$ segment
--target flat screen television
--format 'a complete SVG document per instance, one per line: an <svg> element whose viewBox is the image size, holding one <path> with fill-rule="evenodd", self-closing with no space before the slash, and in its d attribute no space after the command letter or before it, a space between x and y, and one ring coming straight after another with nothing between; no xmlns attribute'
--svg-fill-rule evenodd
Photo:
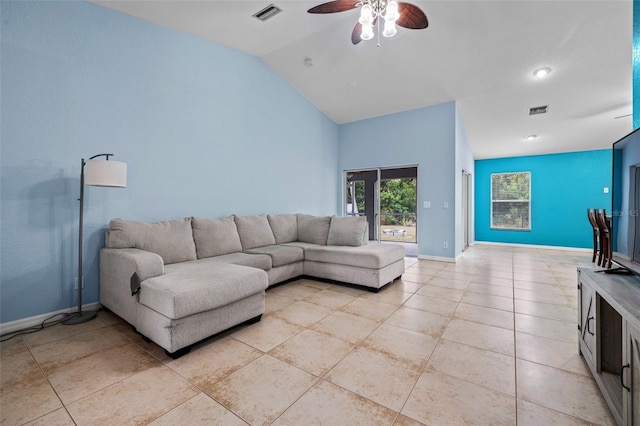
<svg viewBox="0 0 640 426"><path fill-rule="evenodd" d="M613 144L612 155L613 160L612 179L612 205L611 216L612 238L612 260L625 269L640 276L640 129L636 129Z"/></svg>

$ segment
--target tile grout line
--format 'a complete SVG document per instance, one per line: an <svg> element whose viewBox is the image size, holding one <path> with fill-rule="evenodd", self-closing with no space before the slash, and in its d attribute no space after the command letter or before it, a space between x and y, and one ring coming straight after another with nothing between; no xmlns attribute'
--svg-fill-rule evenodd
<svg viewBox="0 0 640 426"><path fill-rule="evenodd" d="M397 418L400 416L415 389L419 380L428 370L429 361L435 352L437 348L444 340L442 335L453 318L453 316L458 307L462 298L456 302L456 307L448 317L448 320L446 324L443 328L443 332L438 336L437 341L428 357L425 361L424 366L421 370L413 384L406 398L395 419L393 424L397 423ZM426 283L422 284L423 286L425 285L433 279L437 277L439 272L432 276ZM422 423L417 420L412 418L414 420L419 423ZM413 294L417 294L417 290L416 292ZM465 292L467 291L465 288ZM410 418L412 417L406 416Z"/></svg>
<svg viewBox="0 0 640 426"><path fill-rule="evenodd" d="M74 424L78 424L67 407L71 405L116 384L121 382L136 374L134 373L115 382L101 389L96 390L66 404L62 399L59 393L49 379L49 375L45 372L40 363L32 352L32 350L49 344L59 342L65 339L74 338L83 334L95 332L95 330L91 330L87 331L84 331L40 345L36 346L32 348L25 344L30 355L35 362L46 381L60 402L62 407L56 409L37 418L40 418L50 414L61 408L65 410ZM110 328L114 326L103 323L103 327L98 328ZM128 336L124 336L124 338L132 343L137 344L131 340ZM112 348L124 345L124 343L120 345L114 345ZM161 365L165 365L159 359L158 361ZM55 372L57 370L52 370L51 373ZM29 421L37 420L35 418Z"/></svg>
<svg viewBox="0 0 640 426"><path fill-rule="evenodd" d="M48 415L56 411L61 408L65 410L75 425L77 425L77 423L69 411L66 404L62 400L58 392L50 381L48 375L44 371L39 361L35 357L28 346L25 341L25 345L29 354L36 364L40 372L45 380L60 402L62 407L57 408L34 419L29 420L25 423L31 422Z"/></svg>
<svg viewBox="0 0 640 426"><path fill-rule="evenodd" d="M356 300L363 298L368 299L362 295L359 295L347 304L334 308L332 313L308 326L301 326L301 325L292 323L283 318L272 315L274 317L290 324L301 327L305 330L292 336L273 348L266 352L254 347L265 355L270 356L280 361L285 362L270 354L271 351L283 344L284 344L305 331L311 331L325 335L332 338L340 340L354 346L346 354L327 371L320 376L301 368L287 362L287 364L315 377L316 381L297 398L270 423L271 425L281 417L302 398L310 391L320 383L325 382L358 396L362 397L375 404L388 409L389 408L372 400L356 393L324 378L339 364L356 350L360 347L361 343L378 329L383 323L378 321L374 320L378 325L365 337L361 339L356 343L353 343L338 337L317 330L313 330L311 327L336 312L350 313L342 311L340 309ZM295 301L291 304L294 304L302 301L306 301L306 297L298 300L294 299L291 299ZM223 404L220 404L238 416L244 421L246 420L230 409ZM271 314L285 308L284 307L269 313ZM402 306L402 305L396 307L394 313ZM237 340L240 342L246 344L248 343ZM325 305L319 305L318 306L326 307ZM234 374L232 372L228 375ZM312 303L311 301L306 303Z"/></svg>
<svg viewBox="0 0 640 426"><path fill-rule="evenodd" d="M518 424L518 372L517 341L516 316L516 308L515 303L516 297L515 293L516 289L515 284L515 269L514 264L513 253L512 252L511 260L512 282L512 292L513 326L514 357L514 376L515 414L515 426L519 425Z"/></svg>

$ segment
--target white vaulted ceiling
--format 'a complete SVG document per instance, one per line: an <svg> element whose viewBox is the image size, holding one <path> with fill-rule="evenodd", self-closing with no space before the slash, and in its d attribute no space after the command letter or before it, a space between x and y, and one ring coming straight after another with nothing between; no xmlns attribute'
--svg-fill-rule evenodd
<svg viewBox="0 0 640 426"><path fill-rule="evenodd" d="M513 0L489 1L483 0L409 1L420 7L429 17L429 27L424 30L399 29L397 35L376 45L376 39L351 45L350 35L359 15L357 10L325 15L309 15L306 10L324 1L261 1L169 0L155 1L99 0L94 3L152 22L246 52L260 58L318 108L339 124L452 101L457 102L474 156L478 159L609 148L616 139L631 131L632 88L632 0L571 1ZM284 11L264 23L251 16L271 3ZM533 71L540 67L552 67L552 73L544 80L534 80ZM529 107L550 105L546 115L528 116ZM528 143L522 139L532 133L540 137ZM305 58L311 58L312 66L305 66Z"/></svg>

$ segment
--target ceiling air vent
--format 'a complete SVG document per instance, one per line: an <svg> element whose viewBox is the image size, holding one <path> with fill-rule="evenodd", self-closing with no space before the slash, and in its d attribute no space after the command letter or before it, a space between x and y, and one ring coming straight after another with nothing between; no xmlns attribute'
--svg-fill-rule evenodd
<svg viewBox="0 0 640 426"><path fill-rule="evenodd" d="M273 4L270 4L270 5L252 15L254 17L259 20L264 22L265 21L271 18L281 12L283 10Z"/></svg>
<svg viewBox="0 0 640 426"><path fill-rule="evenodd" d="M535 115L547 113L548 109L548 105L544 105L544 106L533 107L529 109L529 115Z"/></svg>

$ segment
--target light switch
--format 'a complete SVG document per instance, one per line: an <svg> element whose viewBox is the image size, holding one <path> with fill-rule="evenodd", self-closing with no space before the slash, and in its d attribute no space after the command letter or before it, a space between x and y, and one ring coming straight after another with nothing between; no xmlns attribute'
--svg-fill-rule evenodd
<svg viewBox="0 0 640 426"><path fill-rule="evenodd" d="M423 203L423 207L426 208L431 208L431 203L430 201L426 201Z"/></svg>
<svg viewBox="0 0 640 426"><path fill-rule="evenodd" d="M609 192L609 188L608 187L604 187L603 193L604 192L606 194L610 193Z"/></svg>
<svg viewBox="0 0 640 426"><path fill-rule="evenodd" d="M443 204L443 208L445 208L445 209L449 207L449 203L445 201Z"/></svg>

